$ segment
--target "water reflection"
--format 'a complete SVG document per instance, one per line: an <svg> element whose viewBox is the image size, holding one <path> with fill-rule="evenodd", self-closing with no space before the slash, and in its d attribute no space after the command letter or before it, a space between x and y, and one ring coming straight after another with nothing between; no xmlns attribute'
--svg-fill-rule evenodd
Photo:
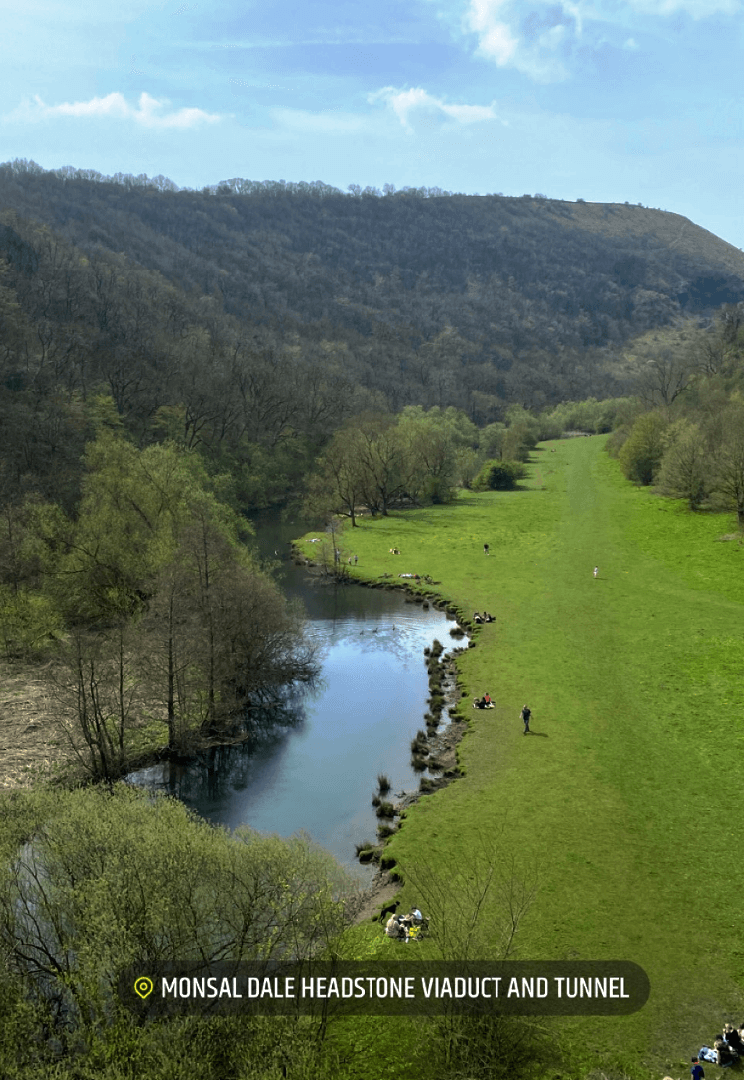
<svg viewBox="0 0 744 1080"><path fill-rule="evenodd" d="M418 778L410 767L410 740L423 723L428 685L422 650L436 638L451 648L449 630L453 624L441 611L407 603L401 593L352 587L315 587L304 570L284 563L282 586L289 594L302 599L309 613L308 632L320 651L321 675L313 687L297 686L284 704L280 727L259 729L248 745L218 748L188 766L168 762L135 774L130 779L156 789L172 793L209 820L234 828L241 824L287 836L303 829L344 863L355 867L354 843L374 836L377 822L370 803L379 772L391 779L393 793L418 787Z"/></svg>

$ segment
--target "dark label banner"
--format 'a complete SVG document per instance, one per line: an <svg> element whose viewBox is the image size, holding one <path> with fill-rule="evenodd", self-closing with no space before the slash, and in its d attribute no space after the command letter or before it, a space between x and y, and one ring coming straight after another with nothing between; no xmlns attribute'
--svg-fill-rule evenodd
<svg viewBox="0 0 744 1080"><path fill-rule="evenodd" d="M483 1015L627 1015L644 1007L650 992L649 978L640 966L628 961L569 961L480 962L400 961L373 962L333 961L293 963L266 962L166 963L127 970L118 981L121 1002L140 1015L153 1016L190 1015L366 1015L419 1016L464 1013Z"/></svg>

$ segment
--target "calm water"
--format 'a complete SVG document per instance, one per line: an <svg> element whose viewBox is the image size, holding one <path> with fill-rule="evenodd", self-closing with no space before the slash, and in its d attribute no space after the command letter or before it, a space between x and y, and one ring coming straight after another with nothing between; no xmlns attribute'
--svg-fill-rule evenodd
<svg viewBox="0 0 744 1080"><path fill-rule="evenodd" d="M402 595L352 586L336 587L314 585L306 572L286 559L278 576L285 593L301 598L307 610L310 634L321 647L322 670L319 685L312 691L299 690L290 702L293 726L281 729L256 747L220 749L209 763L178 766L168 763L135 773L129 779L176 795L207 819L233 828L244 823L258 830L288 836L302 829L344 863L371 876L372 868L360 868L354 857L354 843L374 836L377 822L371 803L378 773L385 773L391 781L393 794L418 787L418 779L410 767L410 740L424 724L428 683L422 650L437 637L449 649L453 643L448 631L455 625L440 611L406 603ZM268 519L257 522L259 546L265 554L286 553L288 540L305 531L303 524L282 526Z"/></svg>

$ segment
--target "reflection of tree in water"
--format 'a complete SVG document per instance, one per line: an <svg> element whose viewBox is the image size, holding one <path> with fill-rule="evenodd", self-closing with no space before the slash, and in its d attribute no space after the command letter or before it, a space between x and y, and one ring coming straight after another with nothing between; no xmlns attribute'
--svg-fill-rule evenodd
<svg viewBox="0 0 744 1080"><path fill-rule="evenodd" d="M189 764L172 761L164 762L160 788L188 803L204 800L218 800L231 791L248 788L255 755L281 745L291 730L302 726L306 718L304 700L306 694L316 692L321 679L314 679L299 688L292 686L276 691L272 698L263 702L254 702L246 712L237 741L231 744L217 745L201 750Z"/></svg>

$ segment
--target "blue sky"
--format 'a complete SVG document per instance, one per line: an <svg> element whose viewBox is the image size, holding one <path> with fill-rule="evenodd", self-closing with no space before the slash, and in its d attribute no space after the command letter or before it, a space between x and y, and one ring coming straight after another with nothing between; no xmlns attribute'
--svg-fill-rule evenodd
<svg viewBox="0 0 744 1080"><path fill-rule="evenodd" d="M95 0L25 0L4 10L0 45L0 159L31 158L47 169L67 165L108 173L165 174L180 186L199 187L229 178L322 181L346 190L348 184L437 187L466 193L543 194L558 199L638 203L680 213L744 250L744 0L381 0L363 5L355 0L198 0Z"/></svg>

